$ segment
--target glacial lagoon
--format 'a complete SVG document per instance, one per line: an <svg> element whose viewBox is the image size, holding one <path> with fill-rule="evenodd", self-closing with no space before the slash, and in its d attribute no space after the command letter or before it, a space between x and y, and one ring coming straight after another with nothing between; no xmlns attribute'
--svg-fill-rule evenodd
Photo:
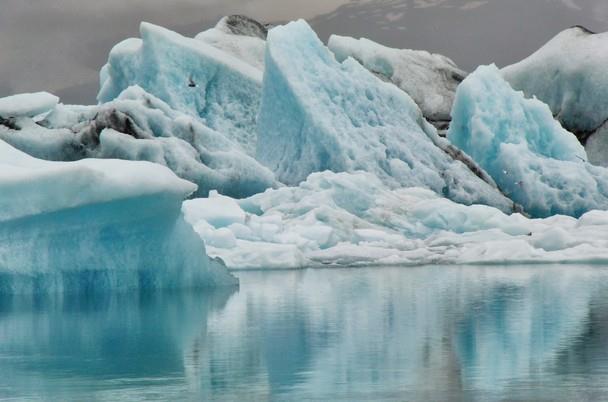
<svg viewBox="0 0 608 402"><path fill-rule="evenodd" d="M608 267L572 266L452 266L290 270L237 272L240 287L197 292L101 293L3 297L0 303L0 399L15 400L73 400L103 401L108 400L407 400L411 401L476 400L598 401L608 396Z"/></svg>

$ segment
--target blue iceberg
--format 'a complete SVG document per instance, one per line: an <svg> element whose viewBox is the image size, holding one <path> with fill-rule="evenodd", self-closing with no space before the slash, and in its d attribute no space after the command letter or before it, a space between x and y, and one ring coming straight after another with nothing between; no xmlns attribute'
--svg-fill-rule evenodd
<svg viewBox="0 0 608 402"><path fill-rule="evenodd" d="M328 170L336 172L363 170L374 174L390 187L426 187L450 199L466 204L488 204L509 212L513 210L513 203L499 192L491 181L484 181L462 162L452 157L459 152L451 147L424 118L418 107L407 94L391 84L384 83L351 58L339 64L331 52L324 46L306 22L301 20L270 30L268 37L262 100L258 123L257 159L273 170L280 181L289 185L296 185L304 180L310 173Z"/></svg>
<svg viewBox="0 0 608 402"><path fill-rule="evenodd" d="M523 206L526 212L535 217L545 217L557 214L563 214L577 217L593 209L608 209L608 170L588 164L585 150L574 135L567 131L554 119L548 106L536 99L526 99L523 94L512 89L502 77L496 66L481 66L459 86L452 114L453 119L448 135L450 141L468 154L491 175L504 193Z"/></svg>
<svg viewBox="0 0 608 402"><path fill-rule="evenodd" d="M130 38L116 45L111 51L108 62L101 72L101 87L98 97L99 102L104 103L115 99L129 86L138 85L151 94L159 98L175 109L200 119L207 126L227 136L240 144L247 153L254 154L256 139L256 116L259 109L262 74L259 70L231 55L200 40L184 37L172 31L147 23L142 23L140 29L142 39Z"/></svg>
<svg viewBox="0 0 608 402"><path fill-rule="evenodd" d="M184 220L180 211L182 200L196 189L195 185L178 178L167 168L152 163L89 159L76 162L51 162L34 159L0 140L0 293L23 294L64 291L194 288L236 284L236 279L226 272L225 265L206 256L204 244Z"/></svg>

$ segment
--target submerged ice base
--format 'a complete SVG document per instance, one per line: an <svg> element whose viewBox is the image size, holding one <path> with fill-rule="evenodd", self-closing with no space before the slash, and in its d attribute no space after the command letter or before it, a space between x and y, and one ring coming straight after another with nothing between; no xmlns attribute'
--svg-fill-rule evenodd
<svg viewBox="0 0 608 402"><path fill-rule="evenodd" d="M194 185L178 178L170 171L162 166L148 163L90 159L78 162L62 163L37 160L0 141L0 293L25 294L47 292L70 291L188 288L210 287L236 284L236 279L228 274L223 265L207 257L203 243L184 220L180 210L182 200L196 189Z"/></svg>

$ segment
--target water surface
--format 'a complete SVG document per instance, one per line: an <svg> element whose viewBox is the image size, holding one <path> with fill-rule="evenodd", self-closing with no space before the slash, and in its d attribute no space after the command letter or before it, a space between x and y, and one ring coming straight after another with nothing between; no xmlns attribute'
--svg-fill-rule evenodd
<svg viewBox="0 0 608 402"><path fill-rule="evenodd" d="M531 400L548 401L561 400L594 401L608 399L608 268L582 266L538 267L446 267L345 269L239 273L241 289L199 293L102 295L1 299L0 306L0 398L24 400L301 400Z"/></svg>

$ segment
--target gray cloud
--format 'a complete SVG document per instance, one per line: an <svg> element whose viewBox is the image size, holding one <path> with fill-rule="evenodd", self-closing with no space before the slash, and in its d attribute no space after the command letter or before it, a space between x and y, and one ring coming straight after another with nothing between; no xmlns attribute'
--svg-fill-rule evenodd
<svg viewBox="0 0 608 402"><path fill-rule="evenodd" d="M280 21L302 17L308 18L324 39L331 33L368 37L391 46L427 49L448 55L464 67L469 69L478 64L492 62L507 64L527 55L563 28L576 24L586 25L595 30L605 30L608 11L604 0L432 0L235 0L104 0L1 0L0 25L0 97L15 92L46 90L60 94L65 102L93 102L97 87L98 72L112 46L124 38L138 35L138 23L143 20L166 26L188 35L192 35L212 26L222 15L240 13L265 21Z"/></svg>

